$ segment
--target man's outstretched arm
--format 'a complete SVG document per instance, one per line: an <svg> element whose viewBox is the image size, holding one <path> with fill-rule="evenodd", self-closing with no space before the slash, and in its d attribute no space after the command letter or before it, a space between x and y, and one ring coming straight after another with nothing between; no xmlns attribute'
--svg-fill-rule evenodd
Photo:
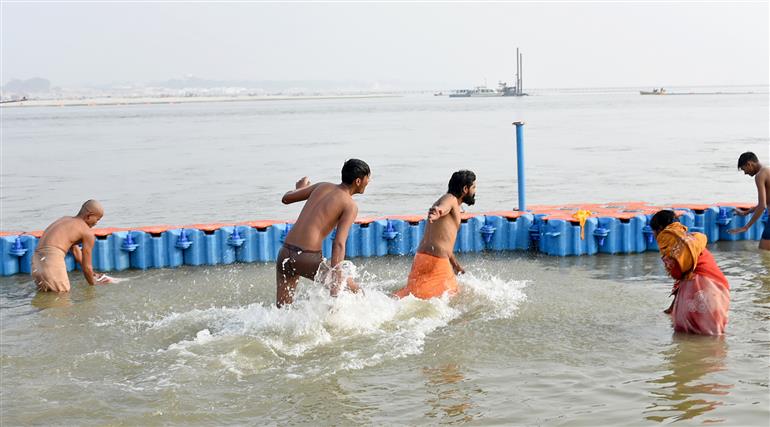
<svg viewBox="0 0 770 427"><path fill-rule="evenodd" d="M346 251L346 241L349 234L349 231L357 215L358 209L356 205L350 204L343 212L339 220L336 229L336 233L332 247L331 268L335 267L344 260Z"/></svg>
<svg viewBox="0 0 770 427"><path fill-rule="evenodd" d="M81 248L77 245L73 245L70 251L73 255L76 262L82 266L82 261L83 257ZM99 274L96 272L94 272L94 279L95 283L100 284L112 283L113 279L105 274Z"/></svg>
<svg viewBox="0 0 770 427"><path fill-rule="evenodd" d="M429 210L427 219L431 223L440 218L448 214L451 210L453 206L452 199L450 199L454 196L448 194L441 197Z"/></svg>

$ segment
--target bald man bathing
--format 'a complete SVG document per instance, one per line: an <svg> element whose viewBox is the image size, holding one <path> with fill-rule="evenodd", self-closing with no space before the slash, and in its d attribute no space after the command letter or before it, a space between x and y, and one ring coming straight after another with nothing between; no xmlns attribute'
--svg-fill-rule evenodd
<svg viewBox="0 0 770 427"><path fill-rule="evenodd" d="M89 200L84 203L76 216L62 217L47 227L39 241L33 257L32 266L32 276L39 291L68 292L71 288L66 268L65 259L67 252L71 250L76 260L81 266L84 276L89 285L108 283L110 279L105 276L97 278L92 267L92 251L95 239L92 229L103 216L103 208L97 200ZM76 245L82 242L82 250Z"/></svg>

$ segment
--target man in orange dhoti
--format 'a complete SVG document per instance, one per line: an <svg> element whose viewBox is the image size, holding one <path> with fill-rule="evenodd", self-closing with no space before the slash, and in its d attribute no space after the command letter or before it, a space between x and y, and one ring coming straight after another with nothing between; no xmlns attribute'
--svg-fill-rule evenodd
<svg viewBox="0 0 770 427"><path fill-rule="evenodd" d="M444 258L418 252L415 256L408 280L407 286L396 292L395 295L401 298L405 297L411 294L420 299L427 299L440 296L446 292L451 295L458 292L458 286L455 277L455 272L448 258Z"/></svg>
<svg viewBox="0 0 770 427"><path fill-rule="evenodd" d="M458 292L458 286L454 275L465 272L454 257L453 250L461 221L461 215L460 204L464 203L470 206L475 203L476 187L475 183L476 177L474 173L468 170L462 170L454 173L450 179L448 186L448 192L433 204L428 213L428 220L422 240L416 254L406 287L394 293L397 297L402 298L411 294L418 298L426 299L440 296L445 293L454 294Z"/></svg>
<svg viewBox="0 0 770 427"><path fill-rule="evenodd" d="M687 233L687 227L676 221L676 214L668 209L654 214L650 224L656 237L663 262L668 272L675 281L673 288L674 301L666 312L671 314L675 331L705 335L722 335L727 323L730 298L728 281L719 268L712 255L706 247L707 237L701 233Z"/></svg>

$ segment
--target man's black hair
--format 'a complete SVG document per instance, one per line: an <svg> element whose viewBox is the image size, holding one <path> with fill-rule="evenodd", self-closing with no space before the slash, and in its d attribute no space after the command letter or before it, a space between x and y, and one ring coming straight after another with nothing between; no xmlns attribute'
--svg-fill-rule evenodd
<svg viewBox="0 0 770 427"><path fill-rule="evenodd" d="M756 162L758 163L759 161L756 155L752 152L746 152L742 154L741 154L738 160L738 169L740 169L749 162L751 161Z"/></svg>
<svg viewBox="0 0 770 427"><path fill-rule="evenodd" d="M654 231L659 232L663 231L667 226L675 222L678 222L675 212L671 210L661 210L654 214L650 221L650 226Z"/></svg>
<svg viewBox="0 0 770 427"><path fill-rule="evenodd" d="M461 171L454 172L451 177L448 186L448 192L458 198L462 196L464 187L473 185L476 179L476 175L472 171L468 170L459 170Z"/></svg>
<svg viewBox="0 0 770 427"><path fill-rule="evenodd" d="M343 183L350 185L354 183L357 178L363 178L370 175L370 169L367 163L358 159L349 159L344 164L341 171L341 178Z"/></svg>

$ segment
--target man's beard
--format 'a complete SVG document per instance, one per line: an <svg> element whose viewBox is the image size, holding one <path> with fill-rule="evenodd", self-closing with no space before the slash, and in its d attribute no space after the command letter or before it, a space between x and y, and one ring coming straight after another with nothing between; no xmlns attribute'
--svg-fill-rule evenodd
<svg viewBox="0 0 770 427"><path fill-rule="evenodd" d="M471 195L466 195L463 199L463 203L464 203L469 206L474 205L475 203L475 194Z"/></svg>

